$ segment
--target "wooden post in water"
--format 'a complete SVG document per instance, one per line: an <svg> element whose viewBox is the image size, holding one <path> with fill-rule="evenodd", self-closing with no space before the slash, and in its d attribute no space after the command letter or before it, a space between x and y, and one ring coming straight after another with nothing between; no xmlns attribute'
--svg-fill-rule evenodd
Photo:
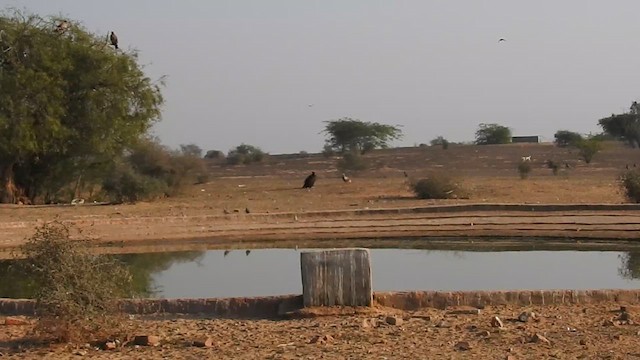
<svg viewBox="0 0 640 360"><path fill-rule="evenodd" d="M303 303L305 307L314 306L332 306L336 305L353 306L371 306L373 301L371 268L369 250L362 248L343 249L303 252L300 257L301 263L303 294Z"/></svg>

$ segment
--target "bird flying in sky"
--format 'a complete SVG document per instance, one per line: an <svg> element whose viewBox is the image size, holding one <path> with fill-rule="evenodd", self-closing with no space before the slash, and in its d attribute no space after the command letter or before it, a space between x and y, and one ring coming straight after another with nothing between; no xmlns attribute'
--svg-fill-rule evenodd
<svg viewBox="0 0 640 360"><path fill-rule="evenodd" d="M500 42L504 42L507 40L503 38L501 38L497 41Z"/></svg>

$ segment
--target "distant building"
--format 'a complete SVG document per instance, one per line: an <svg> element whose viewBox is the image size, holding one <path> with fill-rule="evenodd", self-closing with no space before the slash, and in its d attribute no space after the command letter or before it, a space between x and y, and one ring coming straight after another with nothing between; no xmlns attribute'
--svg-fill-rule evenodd
<svg viewBox="0 0 640 360"><path fill-rule="evenodd" d="M539 143L539 136L513 136L511 139L512 143Z"/></svg>

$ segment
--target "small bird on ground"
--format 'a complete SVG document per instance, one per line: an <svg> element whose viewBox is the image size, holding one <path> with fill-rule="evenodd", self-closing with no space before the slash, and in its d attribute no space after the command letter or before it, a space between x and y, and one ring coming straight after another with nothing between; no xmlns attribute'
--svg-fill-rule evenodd
<svg viewBox="0 0 640 360"><path fill-rule="evenodd" d="M245 213L249 214L250 212L249 208L247 206L245 209Z"/></svg>
<svg viewBox="0 0 640 360"><path fill-rule="evenodd" d="M246 253L246 257L247 256L250 254L251 250L246 250L245 255Z"/></svg>
<svg viewBox="0 0 640 360"><path fill-rule="evenodd" d="M408 177L408 173L405 171L403 171L405 178Z"/></svg>
<svg viewBox="0 0 640 360"><path fill-rule="evenodd" d="M115 49L118 49L118 38L114 32L112 31L110 34L110 41L111 45L115 47Z"/></svg>
<svg viewBox="0 0 640 360"><path fill-rule="evenodd" d="M224 253L224 257L226 257L230 252L230 250L225 250Z"/></svg>
<svg viewBox="0 0 640 360"><path fill-rule="evenodd" d="M342 180L346 183L351 183L351 179L344 174L346 173L342 173Z"/></svg>
<svg viewBox="0 0 640 360"><path fill-rule="evenodd" d="M309 189L313 187L315 183L316 179L316 175L315 172L313 172L305 179L302 189L307 188Z"/></svg>

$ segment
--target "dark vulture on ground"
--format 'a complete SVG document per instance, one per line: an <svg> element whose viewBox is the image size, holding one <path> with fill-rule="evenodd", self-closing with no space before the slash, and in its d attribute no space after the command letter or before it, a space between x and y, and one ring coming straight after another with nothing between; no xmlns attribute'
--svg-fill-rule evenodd
<svg viewBox="0 0 640 360"><path fill-rule="evenodd" d="M118 49L118 39L114 32L111 32L110 37L110 39L111 45L115 47L115 49Z"/></svg>
<svg viewBox="0 0 640 360"><path fill-rule="evenodd" d="M313 172L305 179L304 184L302 188L311 188L314 186L316 179L316 177L315 172Z"/></svg>

